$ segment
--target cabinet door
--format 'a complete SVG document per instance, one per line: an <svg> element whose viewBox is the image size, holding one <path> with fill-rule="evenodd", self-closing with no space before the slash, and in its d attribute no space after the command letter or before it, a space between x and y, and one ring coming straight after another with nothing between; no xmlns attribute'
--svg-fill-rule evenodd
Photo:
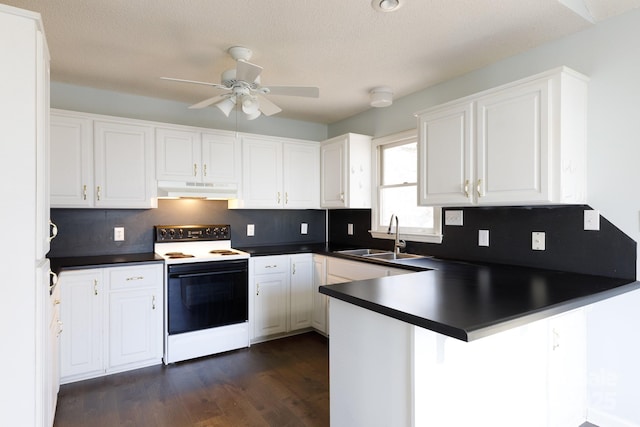
<svg viewBox="0 0 640 427"><path fill-rule="evenodd" d="M327 307L328 297L325 295L320 293L318 287L326 284L326 257L318 255L313 255L314 270L313 271L313 283L312 296L313 300L312 321L312 327L323 333L328 333L327 314Z"/></svg>
<svg viewBox="0 0 640 427"><path fill-rule="evenodd" d="M347 174L346 167L346 137L340 137L323 144L321 148L321 207L328 208L338 208L346 206L345 200L346 182L345 182Z"/></svg>
<svg viewBox="0 0 640 427"><path fill-rule="evenodd" d="M299 208L297 209L319 208L319 202L320 168L319 161L319 146L311 144L305 144L285 143L283 147L283 159L284 169L283 173L284 187L284 208Z"/></svg>
<svg viewBox="0 0 640 427"><path fill-rule="evenodd" d="M472 168L473 153L472 148L472 126L473 114L472 103L465 102L418 116L419 137L418 150L418 168L419 172L418 183L418 204L431 206L448 205L467 205L473 203L474 195L472 188L473 173Z"/></svg>
<svg viewBox="0 0 640 427"><path fill-rule="evenodd" d="M103 293L102 275L99 270L88 270L79 272L64 272L57 286L61 286L61 304L60 313L64 331L61 335L61 381L67 383L69 379L94 376L103 372L103 337L102 333L103 317L102 311L103 301Z"/></svg>
<svg viewBox="0 0 640 427"><path fill-rule="evenodd" d="M201 147L200 134L196 132L164 128L158 128L156 131L156 180L196 182L200 182L203 175L201 160Z"/></svg>
<svg viewBox="0 0 640 427"><path fill-rule="evenodd" d="M243 155L242 171L243 175L242 190L244 207L257 208L279 208L283 207L284 196L282 186L282 143L278 141L263 139L244 137L242 143Z"/></svg>
<svg viewBox="0 0 640 427"><path fill-rule="evenodd" d="M50 314L49 333L48 344L49 350L47 353L48 357L46 363L47 368L46 379L48 383L46 390L47 395L45 399L47 410L47 426L53 425L53 420L57 403L57 396L59 391L60 381L60 336L63 331L63 325L60 316L60 305L61 301L60 286L56 286L53 293L50 298L50 306L51 310Z"/></svg>
<svg viewBox="0 0 640 427"><path fill-rule="evenodd" d="M203 133L201 137L202 141L202 179L204 182L217 183L238 183L240 176L241 162L240 151L240 143L233 135L228 135L209 133Z"/></svg>
<svg viewBox="0 0 640 427"><path fill-rule="evenodd" d="M50 250L50 161L50 122L49 75L50 71L47 51L43 33L37 31L37 55L39 59L36 64L37 68L37 95L36 110L37 114L36 125L36 251L36 259L43 259Z"/></svg>
<svg viewBox="0 0 640 427"><path fill-rule="evenodd" d="M291 255L290 260L290 330L295 330L310 327L312 323L314 280L314 268L313 259L311 254L302 254L300 255Z"/></svg>
<svg viewBox="0 0 640 427"><path fill-rule="evenodd" d="M56 208L73 207L89 207L93 205L94 194L93 175L93 145L91 120L82 118L70 117L63 115L51 114L50 133L50 196L51 206Z"/></svg>
<svg viewBox="0 0 640 427"><path fill-rule="evenodd" d="M162 345L162 311L160 295L155 289L146 288L131 291L111 292L109 296L109 355L108 370L116 370L147 361L160 360Z"/></svg>
<svg viewBox="0 0 640 427"><path fill-rule="evenodd" d="M152 136L152 127L116 122L94 121L95 173L95 185L96 189L95 202L95 207L114 208L152 208L152 198L156 191L153 162L154 156Z"/></svg>
<svg viewBox="0 0 640 427"><path fill-rule="evenodd" d="M288 273L275 273L271 274L256 275L254 278L254 287L255 291L254 304L254 332L255 337L261 337L286 332L287 308Z"/></svg>
<svg viewBox="0 0 640 427"><path fill-rule="evenodd" d="M548 187L548 168L549 158L548 145L549 137L548 114L549 78L503 90L477 100L477 181L473 184L478 193L478 203L485 204L534 203L549 200Z"/></svg>

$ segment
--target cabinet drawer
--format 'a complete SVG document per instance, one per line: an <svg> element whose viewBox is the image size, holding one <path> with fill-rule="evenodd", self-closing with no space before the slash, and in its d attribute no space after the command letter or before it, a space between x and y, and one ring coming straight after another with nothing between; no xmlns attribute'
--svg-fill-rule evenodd
<svg viewBox="0 0 640 427"><path fill-rule="evenodd" d="M258 275L259 274L282 273L288 271L288 256L277 256L275 257L271 256L269 257L258 257L253 260L254 274Z"/></svg>
<svg viewBox="0 0 640 427"><path fill-rule="evenodd" d="M107 281L110 290L116 290L157 286L161 280L161 265L151 265L149 266L139 265L134 267L109 268L104 270L108 274Z"/></svg>

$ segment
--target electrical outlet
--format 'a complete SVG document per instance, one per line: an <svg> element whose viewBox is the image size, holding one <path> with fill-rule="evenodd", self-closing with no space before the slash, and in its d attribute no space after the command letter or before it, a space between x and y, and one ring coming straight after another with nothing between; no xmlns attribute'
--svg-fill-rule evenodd
<svg viewBox="0 0 640 427"><path fill-rule="evenodd" d="M348 235L352 235L354 234L354 230L353 225L352 223L348 223L347 232Z"/></svg>
<svg viewBox="0 0 640 427"><path fill-rule="evenodd" d="M481 246L488 247L489 245L489 230L479 230L478 239L478 245Z"/></svg>
<svg viewBox="0 0 640 427"><path fill-rule="evenodd" d="M306 223L301 223L301 234L304 235L308 234L308 224Z"/></svg>
<svg viewBox="0 0 640 427"><path fill-rule="evenodd" d="M123 241L125 240L124 231L124 227L114 227L114 241Z"/></svg>
<svg viewBox="0 0 640 427"><path fill-rule="evenodd" d="M543 251L546 249L546 244L545 240L546 240L545 232L532 232L532 250L536 250Z"/></svg>
<svg viewBox="0 0 640 427"><path fill-rule="evenodd" d="M463 224L463 211L461 210L449 210L445 211L445 225L456 226L462 226Z"/></svg>
<svg viewBox="0 0 640 427"><path fill-rule="evenodd" d="M600 216L599 211L595 210L584 210L584 230L600 231Z"/></svg>
<svg viewBox="0 0 640 427"><path fill-rule="evenodd" d="M255 234L255 228L254 224L247 224L247 236L254 236Z"/></svg>

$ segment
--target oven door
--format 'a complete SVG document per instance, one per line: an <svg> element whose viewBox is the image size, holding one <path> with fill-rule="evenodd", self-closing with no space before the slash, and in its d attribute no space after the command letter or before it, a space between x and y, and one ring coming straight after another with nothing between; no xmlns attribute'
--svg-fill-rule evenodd
<svg viewBox="0 0 640 427"><path fill-rule="evenodd" d="M167 291L168 333L170 335L244 322L248 321L248 262L245 258L241 260L217 261L197 263L174 264L168 265Z"/></svg>

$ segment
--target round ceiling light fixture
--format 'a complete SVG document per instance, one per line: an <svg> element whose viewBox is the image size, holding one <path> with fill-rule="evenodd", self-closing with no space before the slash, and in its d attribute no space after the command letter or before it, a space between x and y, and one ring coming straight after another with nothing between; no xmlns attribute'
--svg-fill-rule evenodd
<svg viewBox="0 0 640 427"><path fill-rule="evenodd" d="M383 12L391 12L395 11L401 7L401 0L372 0L372 6L376 11Z"/></svg>
<svg viewBox="0 0 640 427"><path fill-rule="evenodd" d="M384 86L374 88L370 92L370 105L377 108L390 106L393 101L393 93L390 87Z"/></svg>

